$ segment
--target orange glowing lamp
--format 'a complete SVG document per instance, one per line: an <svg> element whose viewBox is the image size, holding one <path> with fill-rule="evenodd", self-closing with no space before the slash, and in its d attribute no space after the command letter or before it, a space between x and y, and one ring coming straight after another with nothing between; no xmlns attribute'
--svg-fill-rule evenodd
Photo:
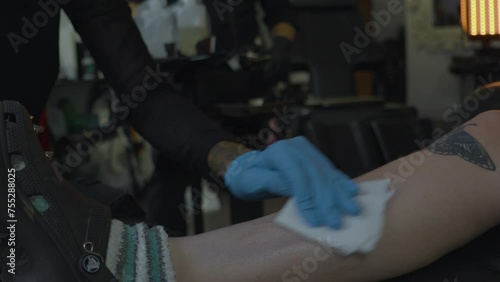
<svg viewBox="0 0 500 282"><path fill-rule="evenodd" d="M500 38L500 0L461 0L461 21L464 32L471 38L483 39L489 38L491 39L496 38Z"/></svg>

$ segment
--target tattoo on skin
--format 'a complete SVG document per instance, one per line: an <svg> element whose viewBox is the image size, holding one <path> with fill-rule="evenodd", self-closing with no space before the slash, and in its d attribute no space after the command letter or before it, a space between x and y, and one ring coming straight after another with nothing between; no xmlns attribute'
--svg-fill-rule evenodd
<svg viewBox="0 0 500 282"><path fill-rule="evenodd" d="M231 162L241 155L245 153L250 152L251 150L240 144L234 142L224 141L217 144L210 150L208 158L208 163L211 170L221 176L225 173L227 169Z"/></svg>
<svg viewBox="0 0 500 282"><path fill-rule="evenodd" d="M427 149L436 154L453 156L457 156L484 169L492 171L496 171L496 166L484 147L480 143L479 141L470 134L465 131L465 127L478 126L477 124L469 124L456 129L443 138L437 141Z"/></svg>

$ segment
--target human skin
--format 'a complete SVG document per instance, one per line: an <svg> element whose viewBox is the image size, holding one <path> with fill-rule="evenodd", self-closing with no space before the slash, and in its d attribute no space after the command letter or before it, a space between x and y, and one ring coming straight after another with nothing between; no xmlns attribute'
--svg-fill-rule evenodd
<svg viewBox="0 0 500 282"><path fill-rule="evenodd" d="M302 281L379 281L404 274L428 265L448 253L460 247L500 223L500 175L499 168L487 169L456 155L435 154L425 149L403 158L413 164L414 172L403 175L397 171L404 159L397 160L356 179L359 182L380 179L392 174L392 185L396 192L386 208L386 219L383 234L375 250L367 255L339 256L314 243L305 240L273 223L274 215L196 236L171 240L173 262L179 282L214 281L221 282L228 281L273 281L297 282ZM480 115L467 123L463 130L480 144L494 164L500 165L500 112L492 111ZM450 141L460 145L463 140L450 137Z"/></svg>

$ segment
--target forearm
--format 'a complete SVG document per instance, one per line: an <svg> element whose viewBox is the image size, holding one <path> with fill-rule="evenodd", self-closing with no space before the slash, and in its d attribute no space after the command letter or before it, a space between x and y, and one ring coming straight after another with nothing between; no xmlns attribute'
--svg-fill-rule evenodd
<svg viewBox="0 0 500 282"><path fill-rule="evenodd" d="M404 158L410 164L420 160L413 173L398 173L403 159L393 162L357 179L358 182L383 178L390 172L404 178L404 182L395 180L396 196L389 202L386 212L386 221L382 237L374 251L366 256L356 255L345 258L327 252L320 246L306 241L272 223L273 216L194 237L172 241L174 260L180 281L368 281L379 281L415 270L432 262L449 252L461 246L500 222L499 188L500 172L484 169L457 156L435 154L425 150ZM467 128L468 132L478 140L495 163L500 163L500 148L498 144L500 137L496 129L500 123L500 114L480 116L474 120L480 126ZM305 261L318 267L308 273L303 267ZM422 162L421 153L425 156Z"/></svg>
<svg viewBox="0 0 500 282"><path fill-rule="evenodd" d="M174 162L182 165L189 170L199 173L201 176L206 177L210 171L208 163L208 158L210 150L217 147L216 145L226 140L232 140L234 137L222 129L217 122L211 120L207 117L186 99L174 93L170 93L166 90L152 95L131 114L130 120L137 129L155 148Z"/></svg>
<svg viewBox="0 0 500 282"><path fill-rule="evenodd" d="M399 190L388 207L384 234L375 251L365 256L356 255L345 258L337 255L318 244L311 243L273 223L273 216L194 237L174 241L174 257L180 281L284 281L288 282L303 281L334 281L339 282L370 281L379 281L415 270L435 260L446 253L458 247L480 233L475 227L473 222L467 220L463 212L450 212L438 209L432 209L433 205L442 207L450 202L459 205L461 201L456 202L454 198L440 197L431 202L425 195L409 190L421 188L408 186L408 190ZM378 179L384 175L375 173L367 177ZM304 267L306 262L309 268L315 270L308 272ZM455 219L457 224L452 223L449 219ZM414 195L421 199L413 199Z"/></svg>

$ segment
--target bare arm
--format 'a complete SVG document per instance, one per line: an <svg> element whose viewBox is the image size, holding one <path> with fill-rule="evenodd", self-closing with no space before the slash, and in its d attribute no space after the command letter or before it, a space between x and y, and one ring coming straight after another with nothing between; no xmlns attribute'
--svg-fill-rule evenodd
<svg viewBox="0 0 500 282"><path fill-rule="evenodd" d="M273 216L189 238L172 240L173 258L179 281L346 281L378 281L412 271L431 263L447 253L463 245L500 222L500 207L498 203L500 196L500 172L496 169L488 169L477 164L484 163L484 159L469 159L452 152L439 152L431 153L427 150L413 154L405 158L415 171L398 172L403 159L398 160L357 179L361 181L380 179L391 173L396 176L393 182L398 191L386 210L386 223L383 235L375 251L367 255L356 255L346 258L328 252L320 246L306 241L272 223ZM500 122L500 112L489 112L476 118L471 122L478 125L465 127L463 131L473 137L472 145L480 145L493 163L500 164L500 134L497 129ZM463 141L457 135L451 141ZM305 270L304 263L310 267Z"/></svg>

